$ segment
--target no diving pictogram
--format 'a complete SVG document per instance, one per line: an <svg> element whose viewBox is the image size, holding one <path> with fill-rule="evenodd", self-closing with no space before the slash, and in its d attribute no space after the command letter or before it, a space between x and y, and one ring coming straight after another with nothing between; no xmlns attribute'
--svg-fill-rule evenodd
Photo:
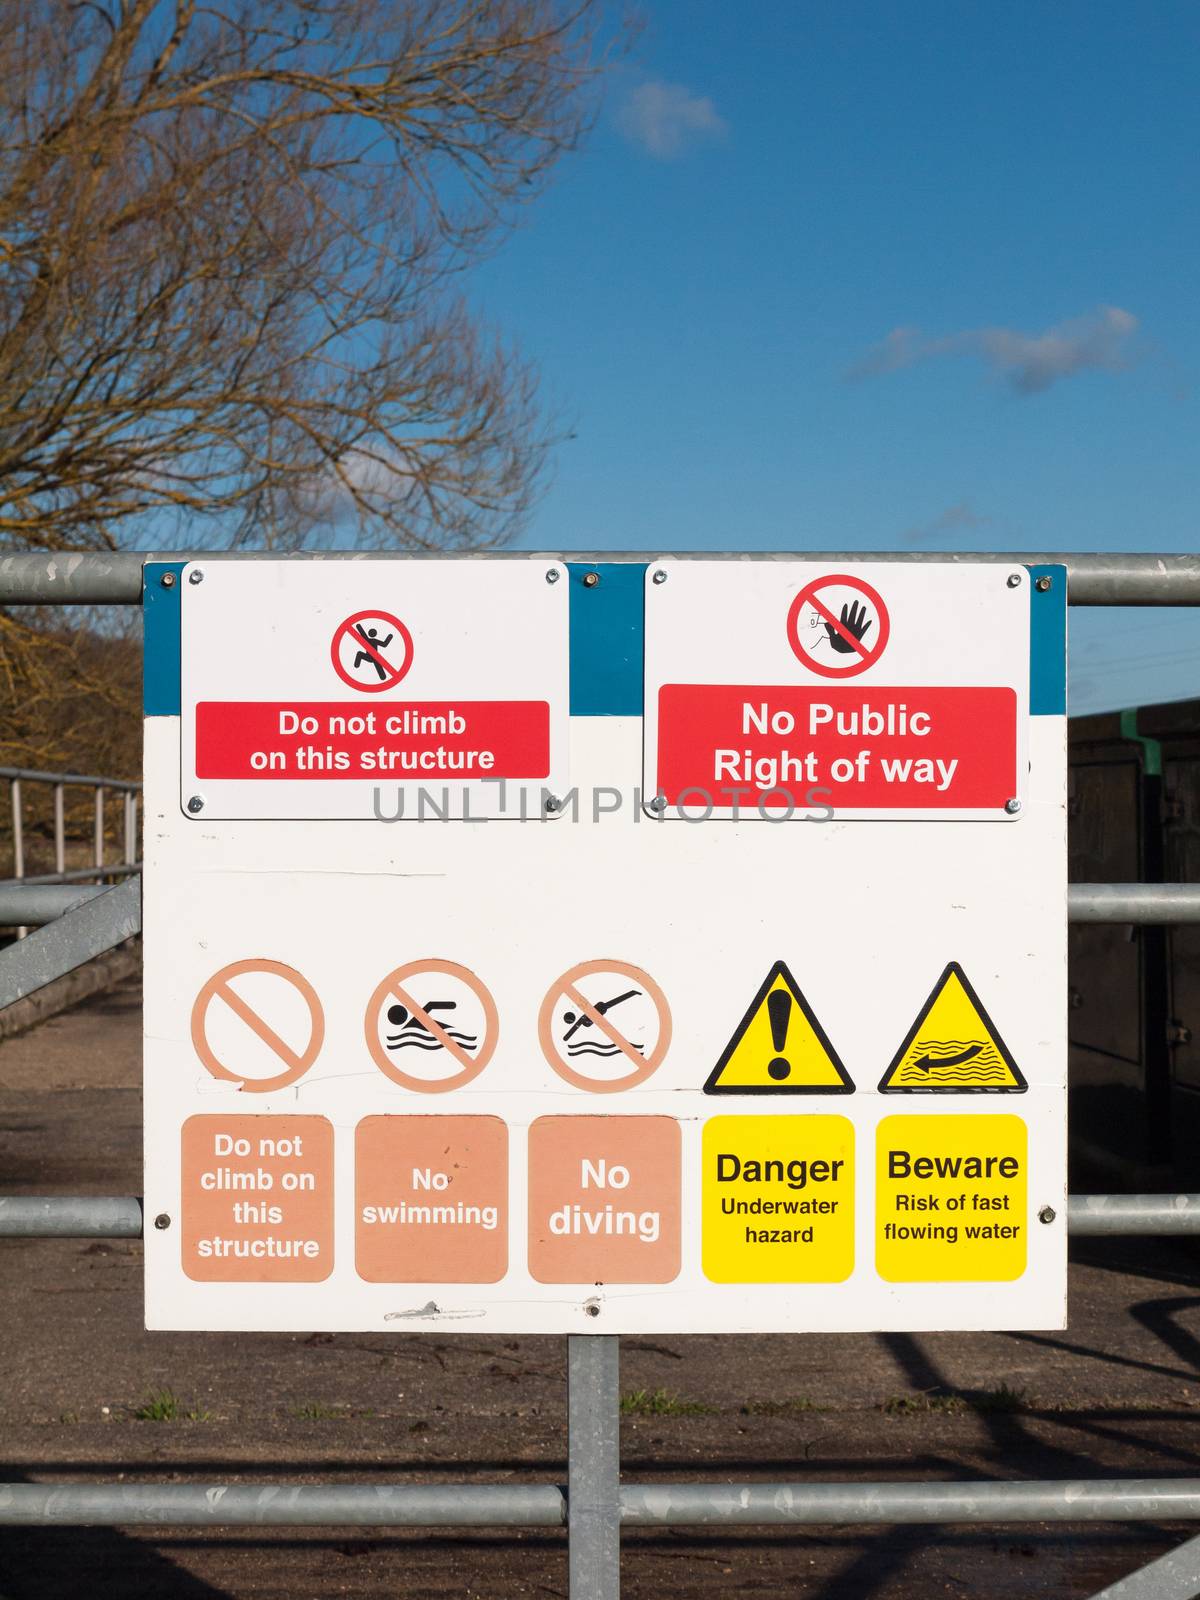
<svg viewBox="0 0 1200 1600"><path fill-rule="evenodd" d="M298 971L280 962L256 957L230 964L217 971L199 990L191 1012L191 1038L198 1057L212 1077L239 1085L245 1092L266 1093L296 1082L315 1061L324 1041L324 1013L315 990ZM283 1065L283 1071L266 1076L253 1076L238 1068L258 1066L276 1057ZM231 980L248 977L259 980L235 989Z"/></svg>
<svg viewBox="0 0 1200 1600"><path fill-rule="evenodd" d="M459 1088L476 1078L492 1058L498 1039L498 1010L490 991L469 968L443 958L413 961L395 969L378 984L368 1003L365 1015L365 1039L372 1058L383 1073L400 1086L421 1093L441 1093ZM427 1074L413 1071L418 1065L429 1069Z"/></svg>
<svg viewBox="0 0 1200 1600"><path fill-rule="evenodd" d="M413 656L413 641L409 630L399 618L385 611L376 609L361 611L350 616L336 628L331 645L331 661L340 678L352 688L365 693L383 692L398 684L411 667Z"/></svg>
<svg viewBox="0 0 1200 1600"><path fill-rule="evenodd" d="M878 661L888 641L891 626L888 611L879 593L862 578L835 572L809 582L793 599L787 618L787 633L792 650L803 665L825 678L847 678L861 673Z"/></svg>
<svg viewBox="0 0 1200 1600"><path fill-rule="evenodd" d="M625 1090L644 1081L662 1064L670 1044L672 1028L670 1011L664 992L644 970L619 960L603 959L579 963L561 976L548 990L539 1013L539 1041L553 1071L573 1086L596 1094ZM631 1062L634 1069L614 1078L603 1075L607 1065L622 1067Z"/></svg>

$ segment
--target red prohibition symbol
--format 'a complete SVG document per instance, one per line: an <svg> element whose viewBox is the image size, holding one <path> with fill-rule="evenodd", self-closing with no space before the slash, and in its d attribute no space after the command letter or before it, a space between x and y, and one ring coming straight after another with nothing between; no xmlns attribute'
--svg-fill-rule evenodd
<svg viewBox="0 0 1200 1600"><path fill-rule="evenodd" d="M337 675L351 688L366 693L378 693L393 688L406 675L412 664L414 650L412 636L403 622L391 613L377 609L369 609L350 615L335 631L331 645L331 660Z"/></svg>
<svg viewBox="0 0 1200 1600"><path fill-rule="evenodd" d="M890 634L890 618L882 597L870 584L855 576L834 573L812 580L793 599L787 617L788 642L800 662L812 671L827 678L848 678L863 672L880 659Z"/></svg>

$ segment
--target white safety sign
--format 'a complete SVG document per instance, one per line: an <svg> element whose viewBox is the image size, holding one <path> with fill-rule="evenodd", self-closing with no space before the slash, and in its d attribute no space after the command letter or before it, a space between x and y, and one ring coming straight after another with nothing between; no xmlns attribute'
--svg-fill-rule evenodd
<svg viewBox="0 0 1200 1600"><path fill-rule="evenodd" d="M145 1077L147 1324L160 1328L642 1333L1061 1327L1066 1313L1064 574L1005 563L646 559L643 572L533 558L199 562L164 589L148 568L147 675L158 686L146 720Z"/></svg>
<svg viewBox="0 0 1200 1600"><path fill-rule="evenodd" d="M678 563L668 582L650 586L646 599L646 790L672 815L804 820L819 816L1015 820L1024 801L1027 744L1030 620L1029 581L1010 587L994 567L922 564L891 567L878 585L857 573L823 570L797 587L779 581L778 563Z"/></svg>
<svg viewBox="0 0 1200 1600"><path fill-rule="evenodd" d="M568 600L564 567L547 561L197 562L184 570L179 801L198 823L224 818L276 820L318 818L409 820L503 816L533 811L566 779Z"/></svg>

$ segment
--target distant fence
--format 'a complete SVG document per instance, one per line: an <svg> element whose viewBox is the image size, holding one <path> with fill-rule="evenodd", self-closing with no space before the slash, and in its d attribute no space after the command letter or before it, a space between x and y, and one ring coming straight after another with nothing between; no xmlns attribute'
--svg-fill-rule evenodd
<svg viewBox="0 0 1200 1600"><path fill-rule="evenodd" d="M15 767L0 767L0 782L7 782L9 797L9 855L13 876L0 880L0 926L16 927L22 936L28 927L53 920L89 894L69 887L124 877L138 872L137 841L140 782L107 777ZM53 872L27 872L27 791L34 787L50 790L52 809ZM91 790L90 825L86 833L68 827L67 790ZM109 796L120 810L116 829L110 830ZM109 831L115 831L117 860L110 860Z"/></svg>

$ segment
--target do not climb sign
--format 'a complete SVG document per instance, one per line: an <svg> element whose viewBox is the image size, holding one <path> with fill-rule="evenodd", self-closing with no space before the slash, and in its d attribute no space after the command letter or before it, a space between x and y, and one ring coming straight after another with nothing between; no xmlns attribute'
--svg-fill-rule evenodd
<svg viewBox="0 0 1200 1600"><path fill-rule="evenodd" d="M147 1321L157 1328L585 1333L1057 1327L1065 1316L1065 574L998 561L515 558L203 561L146 567L145 1172Z"/></svg>

